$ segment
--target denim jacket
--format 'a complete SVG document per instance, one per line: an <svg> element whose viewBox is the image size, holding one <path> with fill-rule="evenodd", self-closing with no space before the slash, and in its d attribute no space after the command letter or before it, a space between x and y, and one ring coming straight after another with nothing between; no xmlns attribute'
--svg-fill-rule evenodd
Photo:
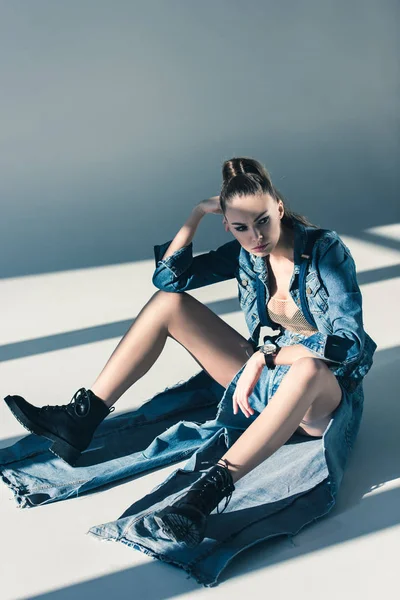
<svg viewBox="0 0 400 600"><path fill-rule="evenodd" d="M355 263L350 251L335 230L309 228L294 218L294 269L289 286L290 295L305 317L318 331L308 336L298 335L298 342L306 347L316 356L327 362L337 377L344 377L350 380L350 385L356 385L369 371L377 345L364 330L362 310L362 296L357 281ZM151 282L159 289L174 292L183 292L233 278L237 280L239 301L252 341L258 345L261 326L268 326L283 333L284 328L270 320L266 308L269 298L268 272L264 258L248 252L235 239L209 252L193 257L192 242L164 260L162 257L173 240L154 246L156 268ZM302 276L300 278L302 261L306 261ZM312 252L304 254L310 247ZM310 244L311 238L316 240Z"/></svg>

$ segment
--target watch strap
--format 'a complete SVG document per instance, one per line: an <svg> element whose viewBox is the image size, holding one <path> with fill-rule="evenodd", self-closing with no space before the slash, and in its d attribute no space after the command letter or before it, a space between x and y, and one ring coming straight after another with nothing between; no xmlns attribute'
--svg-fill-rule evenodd
<svg viewBox="0 0 400 600"><path fill-rule="evenodd" d="M269 369L273 369L275 368L274 359L277 353L273 353L275 354L264 354L265 363L268 368Z"/></svg>

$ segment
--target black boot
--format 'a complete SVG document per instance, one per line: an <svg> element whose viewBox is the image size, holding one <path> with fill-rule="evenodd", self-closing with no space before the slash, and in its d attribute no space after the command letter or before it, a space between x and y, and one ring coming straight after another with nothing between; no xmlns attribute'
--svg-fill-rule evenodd
<svg viewBox="0 0 400 600"><path fill-rule="evenodd" d="M189 547L195 547L203 540L208 516L224 497L229 496L221 513L225 510L231 498L232 493L235 489L230 471L226 466L216 464L206 475L193 484L185 495L171 505L153 515L154 519L167 537L175 541L184 543Z"/></svg>
<svg viewBox="0 0 400 600"><path fill-rule="evenodd" d="M106 404L89 389L80 388L74 395L69 404L62 406L46 406L39 408L29 403L23 397L16 395L3 398L10 409L19 422L30 432L54 441L49 449L55 454L72 466L74 466L81 453L89 446L96 428L109 413L115 410L114 406L109 409Z"/></svg>

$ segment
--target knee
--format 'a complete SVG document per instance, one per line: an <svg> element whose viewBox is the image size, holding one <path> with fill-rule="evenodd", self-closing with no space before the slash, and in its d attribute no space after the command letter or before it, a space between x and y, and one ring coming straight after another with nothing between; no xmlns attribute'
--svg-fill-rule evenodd
<svg viewBox="0 0 400 600"><path fill-rule="evenodd" d="M158 290L153 296L153 300L155 303L155 310L158 315L164 319L166 323L170 324L177 315L182 315L184 308L184 304L189 295L184 292L169 292L162 290Z"/></svg>
<svg viewBox="0 0 400 600"><path fill-rule="evenodd" d="M292 364L292 368L300 378L301 377L308 379L316 379L323 378L325 372L327 368L323 361L321 359L312 357L303 357L298 359Z"/></svg>
<svg viewBox="0 0 400 600"><path fill-rule="evenodd" d="M162 303L166 303L179 304L189 295L185 292L170 292L163 290L158 290L153 294L153 298L158 299Z"/></svg>

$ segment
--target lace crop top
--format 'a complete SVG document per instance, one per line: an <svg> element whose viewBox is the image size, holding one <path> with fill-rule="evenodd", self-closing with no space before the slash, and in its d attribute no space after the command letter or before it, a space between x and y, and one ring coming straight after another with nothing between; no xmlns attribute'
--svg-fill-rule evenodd
<svg viewBox="0 0 400 600"><path fill-rule="evenodd" d="M281 325L288 330L308 336L318 331L318 330L309 323L290 295L288 299L284 300L277 298L271 297L267 305L267 310L272 321Z"/></svg>

